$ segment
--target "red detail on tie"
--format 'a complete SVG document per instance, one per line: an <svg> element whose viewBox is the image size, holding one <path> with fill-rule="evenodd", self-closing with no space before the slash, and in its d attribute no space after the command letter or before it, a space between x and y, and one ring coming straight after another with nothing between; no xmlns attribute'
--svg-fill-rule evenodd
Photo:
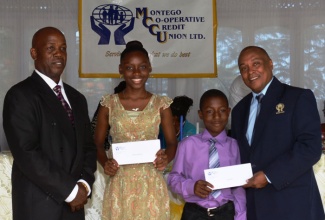
<svg viewBox="0 0 325 220"><path fill-rule="evenodd" d="M56 92L57 96L57 97L60 101L63 107L67 113L70 120L73 126L74 124L74 118L72 110L64 98L61 92L61 86L59 85L57 85L52 89Z"/></svg>

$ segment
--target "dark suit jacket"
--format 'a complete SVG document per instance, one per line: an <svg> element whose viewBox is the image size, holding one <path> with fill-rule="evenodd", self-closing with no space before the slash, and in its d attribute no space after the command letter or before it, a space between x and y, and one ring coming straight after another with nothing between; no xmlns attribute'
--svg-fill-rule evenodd
<svg viewBox="0 0 325 220"><path fill-rule="evenodd" d="M55 94L42 78L34 72L30 77L12 87L7 93L4 101L3 122L4 129L14 160L12 171L12 199L14 220L84 220L84 210L72 214L68 204L64 201L70 194L79 179L84 179L91 187L94 181L94 173L96 169L96 149L92 140L86 99L83 95L69 85L63 85L72 108L75 121L75 129L71 124L66 112Z"/></svg>
<svg viewBox="0 0 325 220"><path fill-rule="evenodd" d="M289 86L280 82L274 77L263 99L259 117L256 123L255 131L251 146L249 146L246 136L250 106L252 95L251 93L242 99L234 108L232 114L232 136L237 140L239 145L242 163L252 163L253 173L263 171L272 183L261 189L256 189L250 188L246 190L247 198L247 206L248 220L324 220L324 212L319 192L312 167L320 158L321 154L321 143L320 120L314 96L310 90ZM284 108L280 109L280 103L283 103Z"/></svg>

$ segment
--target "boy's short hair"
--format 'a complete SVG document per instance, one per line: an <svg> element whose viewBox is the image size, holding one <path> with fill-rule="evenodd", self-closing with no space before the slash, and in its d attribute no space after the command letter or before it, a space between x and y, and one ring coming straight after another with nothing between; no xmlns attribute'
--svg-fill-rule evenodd
<svg viewBox="0 0 325 220"><path fill-rule="evenodd" d="M228 106L229 106L228 99L226 95L221 91L217 89L210 89L203 93L200 99L200 105L199 103L200 110L202 110L203 104L206 100L207 99L211 97L218 97L222 98L226 101L227 105Z"/></svg>

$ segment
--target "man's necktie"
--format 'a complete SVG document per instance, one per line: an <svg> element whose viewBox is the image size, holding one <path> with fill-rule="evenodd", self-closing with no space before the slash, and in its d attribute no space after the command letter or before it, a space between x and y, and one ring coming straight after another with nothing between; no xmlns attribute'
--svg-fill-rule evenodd
<svg viewBox="0 0 325 220"><path fill-rule="evenodd" d="M256 116L253 130L252 139L253 141L254 136L256 123L260 112L261 106L261 101L264 96L262 93L258 95L255 97L257 99L258 103L256 114Z"/></svg>
<svg viewBox="0 0 325 220"><path fill-rule="evenodd" d="M212 138L208 141L210 142L209 155L209 168L216 168L220 166L219 157L217 150L215 146L215 143L218 142L214 139ZM211 195L215 198L216 198L220 195L221 191L219 190L215 190L211 192Z"/></svg>
<svg viewBox="0 0 325 220"><path fill-rule="evenodd" d="M65 100L61 92L61 87L60 85L56 85L53 89L57 94L57 96L61 103L64 109L65 109L72 124L73 126L74 124L74 117L71 109L67 102Z"/></svg>
<svg viewBox="0 0 325 220"><path fill-rule="evenodd" d="M261 106L261 101L264 96L262 93L260 94L255 97L257 99L258 103L256 115L256 119L255 122L256 124L257 118L258 118Z"/></svg>

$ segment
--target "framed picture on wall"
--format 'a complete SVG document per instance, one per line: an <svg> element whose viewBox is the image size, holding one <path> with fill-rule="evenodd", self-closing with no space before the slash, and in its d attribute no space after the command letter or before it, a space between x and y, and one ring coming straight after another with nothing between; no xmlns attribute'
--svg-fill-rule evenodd
<svg viewBox="0 0 325 220"><path fill-rule="evenodd" d="M119 77L118 68L120 61L120 54L124 50L126 43L133 40L140 40L148 52L153 70L151 77L164 78L180 78L217 77L216 58L216 31L217 27L216 14L216 0L209 1L203 0L192 1L184 0L166 0L162 2L158 0L145 0L141 1L121 0L118 4L114 1L95 0L91 1L85 0L79 0L80 55L79 70L80 77L87 78L94 78Z"/></svg>

